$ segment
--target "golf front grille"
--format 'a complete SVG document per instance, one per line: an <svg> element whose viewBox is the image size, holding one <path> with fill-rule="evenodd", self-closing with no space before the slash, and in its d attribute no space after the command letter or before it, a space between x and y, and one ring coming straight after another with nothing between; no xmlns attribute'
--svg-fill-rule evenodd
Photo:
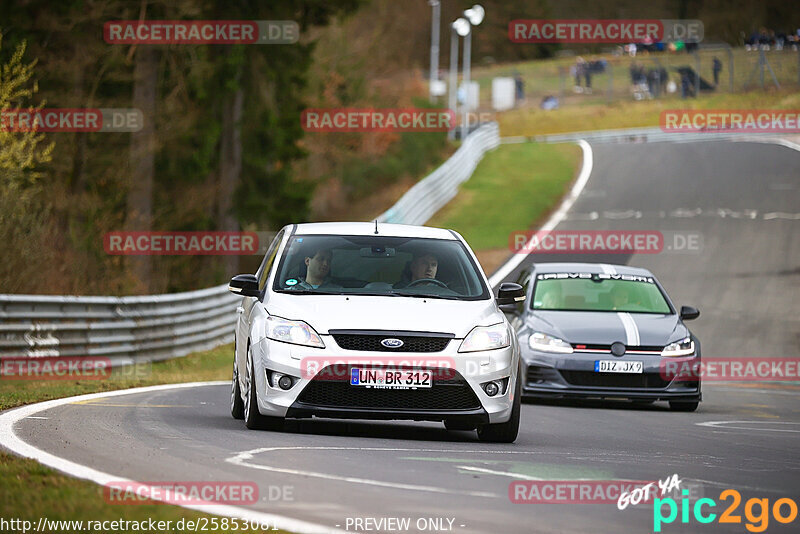
<svg viewBox="0 0 800 534"><path fill-rule="evenodd" d="M591 371L579 371L559 370L564 378L569 384L578 386L603 388L604 387L639 389L665 389L671 382L663 380L661 376L657 373L628 374L612 373L603 373Z"/></svg>

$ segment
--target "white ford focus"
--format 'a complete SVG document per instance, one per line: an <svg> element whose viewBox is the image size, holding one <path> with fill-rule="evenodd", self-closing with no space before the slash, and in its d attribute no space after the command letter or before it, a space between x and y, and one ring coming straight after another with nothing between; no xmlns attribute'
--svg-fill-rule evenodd
<svg viewBox="0 0 800 534"><path fill-rule="evenodd" d="M309 417L443 421L450 430L476 429L481 441L514 442L518 432L520 413L520 351L515 334L499 307L525 298L518 284L502 284L496 300L473 252L457 232L435 228L377 223L312 223L285 226L272 242L256 274L238 275L231 280L230 291L243 296L237 323L231 398L232 416L244 420L248 428L280 428L285 418Z"/></svg>

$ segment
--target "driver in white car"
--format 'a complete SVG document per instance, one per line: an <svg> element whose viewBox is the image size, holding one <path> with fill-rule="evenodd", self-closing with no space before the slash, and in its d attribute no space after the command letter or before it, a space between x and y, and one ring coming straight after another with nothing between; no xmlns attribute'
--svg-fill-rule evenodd
<svg viewBox="0 0 800 534"><path fill-rule="evenodd" d="M407 264L402 273L400 281L393 285L394 288L404 288L420 280L430 280L436 278L438 267L438 259L434 254L423 252L414 255L412 261Z"/></svg>

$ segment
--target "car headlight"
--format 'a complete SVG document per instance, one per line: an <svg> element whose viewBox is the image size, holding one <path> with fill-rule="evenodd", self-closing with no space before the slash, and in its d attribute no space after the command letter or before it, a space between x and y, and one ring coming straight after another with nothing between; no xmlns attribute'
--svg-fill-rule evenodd
<svg viewBox="0 0 800 534"><path fill-rule="evenodd" d="M474 327L464 339L457 352L472 352L490 350L503 348L510 346L510 333L504 322L498 324L486 327L478 326Z"/></svg>
<svg viewBox="0 0 800 534"><path fill-rule="evenodd" d="M682 340L668 344L663 350L661 354L662 356L673 357L685 356L694 354L695 350L695 344L691 338L688 337Z"/></svg>
<svg viewBox="0 0 800 534"><path fill-rule="evenodd" d="M535 332L529 337L528 342L529 347L533 350L545 352L565 354L569 354L573 352L572 345L558 338L539 332Z"/></svg>
<svg viewBox="0 0 800 534"><path fill-rule="evenodd" d="M295 321L273 316L268 316L266 323L266 337L272 340L312 347L326 348L320 337L312 327L303 321Z"/></svg>

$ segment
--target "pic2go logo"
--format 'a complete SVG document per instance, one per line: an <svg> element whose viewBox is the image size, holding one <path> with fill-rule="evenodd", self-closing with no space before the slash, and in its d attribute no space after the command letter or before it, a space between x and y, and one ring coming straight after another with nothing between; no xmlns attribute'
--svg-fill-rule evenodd
<svg viewBox="0 0 800 534"><path fill-rule="evenodd" d="M748 522L744 526L749 532L760 533L768 529L770 513L770 500L765 498L751 498L744 504L744 514ZM690 510L696 522L705 524L713 522L718 516L710 510L718 504L711 498L702 498L696 501L693 507L689 504L689 499L685 497L681 499L681 523L686 524L690 522ZM670 498L659 499L655 498L653 506L653 528L656 533L661 532L663 524L671 524L676 520L679 512L678 505L674 499ZM719 517L718 523L737 524L742 524L742 517L734 514L742 500L741 494L737 490L727 489L720 493L719 500L724 501L731 497L732 502ZM780 523L785 524L791 523L797 518L798 510L797 504L789 498L782 498L774 501L771 509L772 517ZM664 516L665 506L669 509L668 516ZM688 491L683 489L682 494L688 497ZM788 507L787 516L781 513ZM758 507L758 515L753 509Z"/></svg>

